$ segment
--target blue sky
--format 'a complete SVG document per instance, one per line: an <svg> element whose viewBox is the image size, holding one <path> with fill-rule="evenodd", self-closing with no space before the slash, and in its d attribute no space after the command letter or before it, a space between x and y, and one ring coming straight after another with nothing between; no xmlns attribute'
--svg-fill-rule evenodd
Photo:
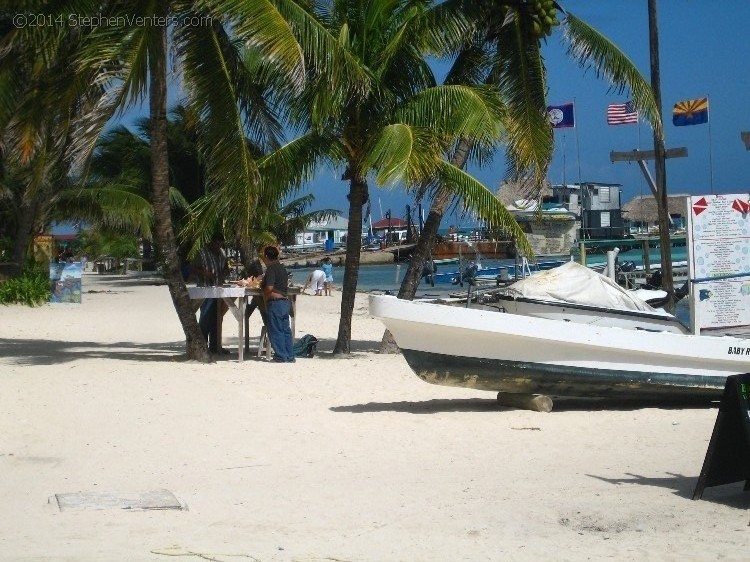
<svg viewBox="0 0 750 562"><path fill-rule="evenodd" d="M750 153L741 141L740 131L750 131L750 65L747 26L750 21L750 3L746 0L660 0L658 6L662 98L667 148L687 147L688 157L667 160L668 193L710 194L709 146L712 152L714 193L750 192ZM548 176L553 183L576 182L582 180L623 184L623 202L650 191L636 164L610 162L610 151L626 151L640 147L645 150L653 149L652 130L646 125L607 126L606 109L609 104L628 101L628 93L618 94L591 70L585 71L567 57L565 48L558 30L548 40L544 53L548 73L549 101L552 105L575 101L576 129L556 129L556 151ZM560 4L607 36L627 54L646 78L650 79L647 0L560 0ZM675 127L672 123L672 107L678 101L709 96L710 120L710 144L709 125ZM345 183L324 172L311 188L319 204L346 209ZM405 205L413 202L401 192L373 189L373 219L379 218L378 197L384 210L392 207L394 216L402 216ZM492 167L470 171L494 191L502 181L506 169L501 153ZM456 221L447 217L445 224Z"/></svg>
<svg viewBox="0 0 750 562"><path fill-rule="evenodd" d="M710 147L713 161L713 184L715 193L750 192L750 152L745 149L740 137L740 131L750 131L750 63L747 26L750 21L750 2L746 0L659 0L658 5L663 112L667 148L687 147L689 157L667 160L667 184L669 193L708 194L711 188ZM646 125L607 126L606 121L607 104L628 101L628 93L618 94L591 70L585 71L567 58L560 33L556 30L544 48L549 90L548 100L552 104L575 102L576 129L556 130L556 151L548 176L553 183L576 182L581 180L623 184L623 203L649 190L636 164L610 162L610 151L625 151L640 147L645 150L653 149L652 130ZM649 54L647 0L558 0L561 5L606 35L628 55L648 81L649 77ZM347 183L339 180L342 170L321 170L307 190L316 195L315 208L336 208L348 214ZM710 144L709 125L678 127L672 125L672 107L677 101L709 96L710 112ZM373 221L390 208L395 216L403 217L405 205L415 202L399 190L384 190L371 186ZM496 190L503 178L505 167L501 149L493 166L469 170L489 188ZM443 224L458 222L455 218L447 217Z"/></svg>

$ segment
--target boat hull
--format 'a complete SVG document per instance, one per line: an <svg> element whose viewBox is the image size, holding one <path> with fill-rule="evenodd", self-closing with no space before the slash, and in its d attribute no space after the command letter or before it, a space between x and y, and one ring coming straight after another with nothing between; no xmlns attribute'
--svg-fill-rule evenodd
<svg viewBox="0 0 750 562"><path fill-rule="evenodd" d="M507 393L540 394L556 396L587 397L663 401L707 401L720 399L724 388L725 378L709 376L629 371L608 369L577 368L573 370L565 366L540 363L456 356L404 349L403 354L410 367L421 380L433 384Z"/></svg>
<svg viewBox="0 0 750 562"><path fill-rule="evenodd" d="M641 398L719 397L728 375L750 372L750 341L731 337L700 336L596 326L420 302L399 300L394 297L372 295L370 299L370 310L391 332L409 364L419 377L430 383L495 391L568 396L584 396Z"/></svg>

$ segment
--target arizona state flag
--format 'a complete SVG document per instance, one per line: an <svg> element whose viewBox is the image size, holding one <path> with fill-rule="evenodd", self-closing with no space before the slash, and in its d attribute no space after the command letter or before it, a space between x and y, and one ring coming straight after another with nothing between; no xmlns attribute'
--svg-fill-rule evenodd
<svg viewBox="0 0 750 562"><path fill-rule="evenodd" d="M673 112L673 124L676 126L684 126L708 123L709 119L709 114L708 97L698 99L681 101L674 105Z"/></svg>

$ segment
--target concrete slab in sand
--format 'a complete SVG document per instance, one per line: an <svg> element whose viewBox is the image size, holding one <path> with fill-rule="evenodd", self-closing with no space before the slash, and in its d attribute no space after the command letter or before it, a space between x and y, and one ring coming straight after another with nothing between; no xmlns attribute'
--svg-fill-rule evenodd
<svg viewBox="0 0 750 562"><path fill-rule="evenodd" d="M187 510L169 490L161 489L152 491L140 492L83 492L56 494L50 498L50 503L56 503L61 511L118 509L131 510Z"/></svg>

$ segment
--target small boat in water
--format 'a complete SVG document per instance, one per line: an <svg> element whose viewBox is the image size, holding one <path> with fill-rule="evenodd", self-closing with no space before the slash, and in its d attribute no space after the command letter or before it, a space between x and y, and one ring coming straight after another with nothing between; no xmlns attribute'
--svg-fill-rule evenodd
<svg viewBox="0 0 750 562"><path fill-rule="evenodd" d="M728 375L750 372L750 341L732 337L697 336L661 331L655 332L566 322L558 320L423 302L401 300L391 296L370 295L370 313L382 321L394 337L410 367L424 381L435 384L509 393L561 396L675 401L691 399L712 400L720 398Z"/></svg>
<svg viewBox="0 0 750 562"><path fill-rule="evenodd" d="M569 261L561 259L549 259L530 264L525 260L516 264L510 263L506 265L494 266L484 266L481 261L472 261L457 270L435 273L435 283L449 283L455 285L471 280L475 282L495 283L501 280L508 280L515 277L522 278L537 272L555 268Z"/></svg>

